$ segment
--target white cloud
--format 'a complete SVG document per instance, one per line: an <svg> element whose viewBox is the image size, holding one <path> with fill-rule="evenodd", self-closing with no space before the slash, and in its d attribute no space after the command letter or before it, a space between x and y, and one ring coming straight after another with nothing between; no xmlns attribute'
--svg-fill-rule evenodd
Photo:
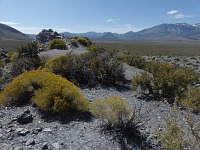
<svg viewBox="0 0 200 150"><path fill-rule="evenodd" d="M130 29L134 26L130 24L126 24L125 27L129 29Z"/></svg>
<svg viewBox="0 0 200 150"><path fill-rule="evenodd" d="M121 20L119 19L108 19L105 21L112 23L119 22Z"/></svg>
<svg viewBox="0 0 200 150"><path fill-rule="evenodd" d="M166 13L169 15L173 15L178 13L180 11L176 10L172 10Z"/></svg>
<svg viewBox="0 0 200 150"><path fill-rule="evenodd" d="M5 24L10 26L19 25L19 23L13 22L1 22L0 20L0 23Z"/></svg>
<svg viewBox="0 0 200 150"><path fill-rule="evenodd" d="M13 27L20 31L24 33L34 34L38 34L40 32L44 29L52 29L57 32L69 32L72 30L65 28L58 28L44 27L28 27L18 26Z"/></svg>
<svg viewBox="0 0 200 150"><path fill-rule="evenodd" d="M173 18L176 19L191 18L190 17L192 16L180 14L176 14L176 16L175 14Z"/></svg>
<svg viewBox="0 0 200 150"><path fill-rule="evenodd" d="M192 17L189 15L185 15L181 13L180 14L178 10L172 10L166 13L171 16L168 18L175 19L180 19L188 18Z"/></svg>

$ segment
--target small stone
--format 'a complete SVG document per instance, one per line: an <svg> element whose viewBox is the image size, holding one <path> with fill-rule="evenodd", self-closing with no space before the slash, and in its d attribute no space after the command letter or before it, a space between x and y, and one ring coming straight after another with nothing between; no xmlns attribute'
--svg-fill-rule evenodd
<svg viewBox="0 0 200 150"><path fill-rule="evenodd" d="M48 148L48 143L46 141L44 144L43 142L42 149L43 150L47 150Z"/></svg>
<svg viewBox="0 0 200 150"><path fill-rule="evenodd" d="M150 134L150 129L147 129L145 130L146 134Z"/></svg>
<svg viewBox="0 0 200 150"><path fill-rule="evenodd" d="M51 132L51 129L49 128L44 128L43 131L46 132Z"/></svg>
<svg viewBox="0 0 200 150"><path fill-rule="evenodd" d="M6 133L7 131L7 133L12 132L12 128L8 128L10 129L7 129Z"/></svg>
<svg viewBox="0 0 200 150"><path fill-rule="evenodd" d="M56 142L52 144L52 147L56 149L60 149L59 143L57 142Z"/></svg>
<svg viewBox="0 0 200 150"><path fill-rule="evenodd" d="M28 109L27 108L24 112L24 113L29 114L30 114L30 110Z"/></svg>
<svg viewBox="0 0 200 150"><path fill-rule="evenodd" d="M38 133L38 131L34 129L33 129L31 133L32 134L33 134L37 135Z"/></svg>
<svg viewBox="0 0 200 150"><path fill-rule="evenodd" d="M42 129L41 127L37 127L36 129L39 133L40 131L41 133Z"/></svg>
<svg viewBox="0 0 200 150"><path fill-rule="evenodd" d="M26 143L26 146L33 145L35 144L35 142L33 138L29 139L28 139Z"/></svg>
<svg viewBox="0 0 200 150"><path fill-rule="evenodd" d="M0 134L0 138L4 137L3 136L3 134Z"/></svg>
<svg viewBox="0 0 200 150"><path fill-rule="evenodd" d="M24 136L28 134L29 132L30 134L30 131L24 128L17 128L15 132L22 136Z"/></svg>
<svg viewBox="0 0 200 150"><path fill-rule="evenodd" d="M18 128L14 131L16 132L20 132L25 128Z"/></svg>
<svg viewBox="0 0 200 150"><path fill-rule="evenodd" d="M23 148L21 147L15 147L14 150L23 150Z"/></svg>

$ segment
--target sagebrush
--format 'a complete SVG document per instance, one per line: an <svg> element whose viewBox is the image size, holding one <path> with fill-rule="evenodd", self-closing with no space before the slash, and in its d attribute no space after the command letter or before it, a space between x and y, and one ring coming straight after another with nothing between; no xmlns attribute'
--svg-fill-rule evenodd
<svg viewBox="0 0 200 150"><path fill-rule="evenodd" d="M94 100L90 105L90 111L94 116L102 121L102 125L105 125L107 128L112 129L116 129L121 132L124 136L128 135L132 135L138 132L138 129L142 127L144 124L144 123L148 118L148 114L149 110L143 113L141 113L141 107L137 108L130 105L127 100L121 97L117 96L112 96L105 99L101 99L101 98Z"/></svg>
<svg viewBox="0 0 200 150"><path fill-rule="evenodd" d="M125 81L124 72L122 64L115 59L116 58L111 57L105 53L98 50L96 51L91 51L91 52L79 55L62 55L52 59L47 62L43 67L47 69L54 73L59 74L66 78L77 85L84 85L93 86L101 84L102 85L110 85L123 84Z"/></svg>

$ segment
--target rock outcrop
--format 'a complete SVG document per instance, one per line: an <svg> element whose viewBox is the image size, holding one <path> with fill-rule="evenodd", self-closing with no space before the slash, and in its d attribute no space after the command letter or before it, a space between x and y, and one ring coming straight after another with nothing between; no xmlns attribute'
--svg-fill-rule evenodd
<svg viewBox="0 0 200 150"><path fill-rule="evenodd" d="M61 35L51 29L48 30L44 29L36 36L36 39L37 43L41 43L39 44L44 43L45 43L50 41L56 38L61 38Z"/></svg>

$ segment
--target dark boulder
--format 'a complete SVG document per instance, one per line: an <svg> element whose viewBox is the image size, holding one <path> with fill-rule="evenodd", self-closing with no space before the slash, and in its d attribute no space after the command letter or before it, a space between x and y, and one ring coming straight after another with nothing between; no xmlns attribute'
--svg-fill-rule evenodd
<svg viewBox="0 0 200 150"><path fill-rule="evenodd" d="M31 115L29 110L25 110L23 113L17 116L17 122L21 124L27 124L32 122L33 120L32 113Z"/></svg>

